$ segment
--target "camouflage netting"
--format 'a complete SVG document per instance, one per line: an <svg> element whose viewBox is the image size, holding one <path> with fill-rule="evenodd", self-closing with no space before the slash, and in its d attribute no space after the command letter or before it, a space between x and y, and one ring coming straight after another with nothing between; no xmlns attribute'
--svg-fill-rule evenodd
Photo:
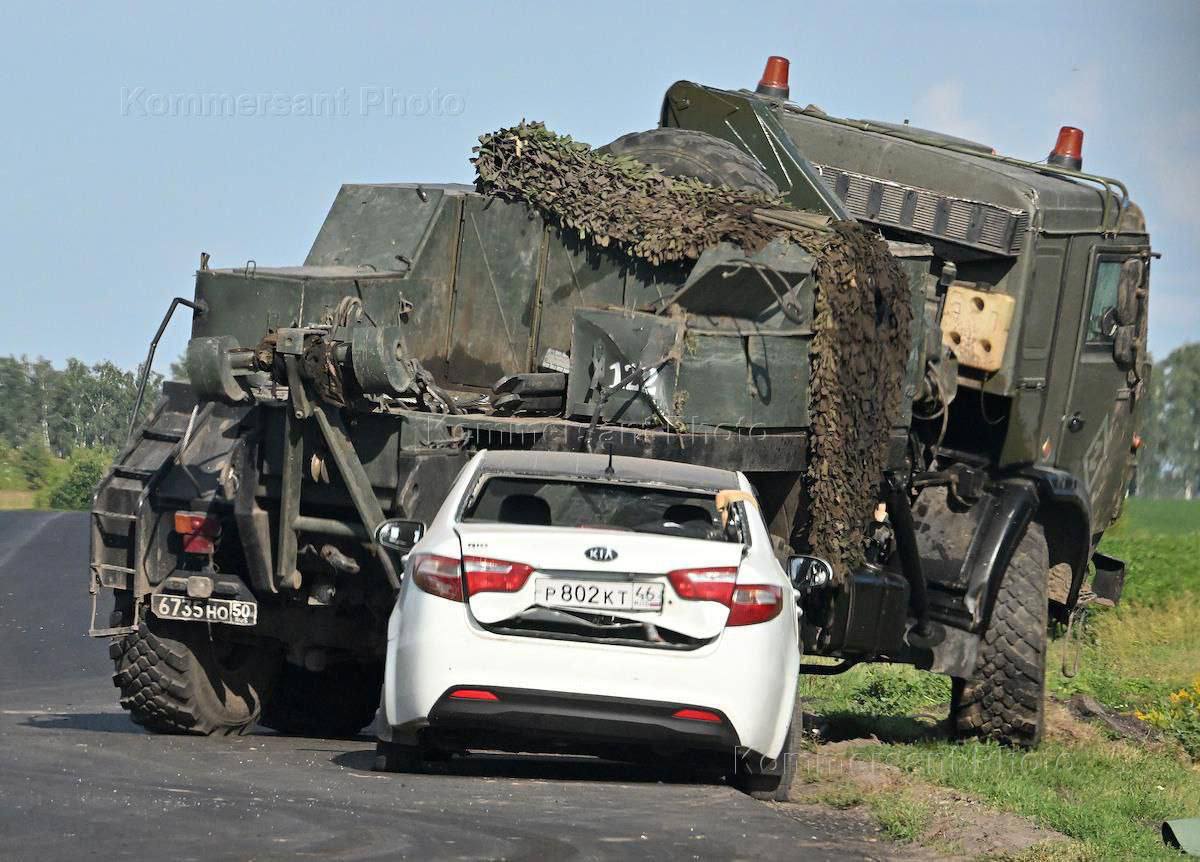
<svg viewBox="0 0 1200 862"><path fill-rule="evenodd" d="M482 136L474 158L479 192L530 204L548 221L602 247L614 247L628 255L656 265L697 259L705 248L728 241L751 253L777 238L792 240L814 256L817 288L811 362L810 412L812 421L806 489L808 514L791 542L829 560L840 575L862 561L865 535L888 454L890 430L900 421L911 317L908 281L882 240L855 222L834 223L826 229L809 229L755 218L766 209L780 210L779 201L760 193L713 187L693 178L671 178L635 159L598 153L585 144L552 133L540 123L525 123Z"/></svg>
<svg viewBox="0 0 1200 862"><path fill-rule="evenodd" d="M746 248L759 248L777 235L780 230L751 220L751 210L773 205L776 201L760 193L713 187L693 178L669 178L636 159L597 153L588 145L548 131L541 123L522 123L517 127L482 136L475 159L478 191L532 204L552 222L602 247L614 245L628 255L655 264L697 259L705 248L724 241Z"/></svg>
<svg viewBox="0 0 1200 862"><path fill-rule="evenodd" d="M886 243L853 221L833 224L831 234L815 241L796 239L816 257L816 298L810 384L811 442L806 486L811 503L807 531L808 544L815 553L830 559L839 573L862 562L865 531L878 497L878 486L888 459L891 429L900 423L912 318L911 296L907 278L887 248Z"/></svg>

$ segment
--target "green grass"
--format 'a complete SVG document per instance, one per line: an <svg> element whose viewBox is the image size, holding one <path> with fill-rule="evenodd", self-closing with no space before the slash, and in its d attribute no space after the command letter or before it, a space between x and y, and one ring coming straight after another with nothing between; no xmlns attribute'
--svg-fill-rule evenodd
<svg viewBox="0 0 1200 862"><path fill-rule="evenodd" d="M830 721L833 740L873 735L888 741L906 742L926 737L931 725L944 716L950 699L950 682L948 678L900 665L860 665L841 675L829 677L804 677L801 686L806 711L818 713Z"/></svg>
<svg viewBox="0 0 1200 862"><path fill-rule="evenodd" d="M1161 820L1200 814L1200 767L1171 745L1141 746L1113 739L1091 726L1054 734L1035 752L1018 752L990 744L946 742L929 731L949 700L949 681L908 667L863 666L837 677L804 679L805 708L831 719L830 738L876 735L886 743L849 749L848 756L895 765L917 782L952 787L999 809L1022 815L1075 839L1069 851L1080 859L1180 859L1162 845L1158 830ZM1077 692L1089 693L1108 706L1124 711L1161 705L1170 693L1191 684L1200 670L1200 501L1130 501L1122 519L1106 536L1101 549L1128 562L1125 593L1118 609L1093 611L1077 643L1058 638L1052 645L1047 677L1051 692L1065 698ZM919 799L859 793L889 834L906 841L918 837L924 827ZM1034 849L1010 859L1057 859L1064 848ZM1080 651L1080 671L1073 679L1060 675L1059 666ZM853 790L843 790L846 801L855 797Z"/></svg>
<svg viewBox="0 0 1200 862"><path fill-rule="evenodd" d="M990 744L938 742L856 748L854 756L895 765L920 780L955 788L1004 810L1020 814L1075 839L1095 851L1099 858L1116 859L1178 858L1164 849L1157 829L1162 820L1200 812L1200 780L1195 769L1163 754L1118 743L1097 741L1083 744L1068 744L1051 741L1032 752L1016 752Z"/></svg>
<svg viewBox="0 0 1200 862"><path fill-rule="evenodd" d="M1183 500L1130 498L1126 503L1121 519L1106 533L1106 539L1134 534L1146 534L1157 536L1192 534L1200 531L1200 499L1188 501Z"/></svg>
<svg viewBox="0 0 1200 862"><path fill-rule="evenodd" d="M877 792L868 798L867 803L874 816L889 837L895 841L905 843L918 840L925 832L933 816L932 807L926 802L915 798L907 792Z"/></svg>
<svg viewBox="0 0 1200 862"><path fill-rule="evenodd" d="M1125 710L1149 706L1179 689L1189 686L1200 672L1200 501L1130 500L1125 515L1105 537L1101 550L1127 561L1127 576L1122 602L1116 609L1093 612L1083 630L1082 644L1072 644L1060 639L1052 645L1050 670L1057 671L1065 654L1072 660L1075 650L1080 652L1080 671L1077 677L1068 679L1057 673L1048 674L1051 691L1066 696L1079 692L1090 694L1109 707Z"/></svg>

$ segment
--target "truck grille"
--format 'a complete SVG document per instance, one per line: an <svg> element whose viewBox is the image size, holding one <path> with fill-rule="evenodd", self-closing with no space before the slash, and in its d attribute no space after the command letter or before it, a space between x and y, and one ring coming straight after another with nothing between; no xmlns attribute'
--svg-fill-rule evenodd
<svg viewBox="0 0 1200 862"><path fill-rule="evenodd" d="M1017 256L1021 251L1029 218L1028 212L1020 209L1009 209L992 204L943 194L932 190L910 186L828 165L815 164L823 179L855 218L866 222L903 229L1007 256Z"/></svg>

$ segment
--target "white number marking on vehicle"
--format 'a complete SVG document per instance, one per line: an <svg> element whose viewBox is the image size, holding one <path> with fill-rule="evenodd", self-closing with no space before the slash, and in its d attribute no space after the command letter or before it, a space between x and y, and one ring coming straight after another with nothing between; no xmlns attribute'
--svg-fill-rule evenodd
<svg viewBox="0 0 1200 862"><path fill-rule="evenodd" d="M639 385L636 380L626 383L623 388L628 391L637 391L642 388L653 397L657 398L661 396L660 373L657 368L647 369L644 381ZM609 366L612 376L611 386L616 387L631 372L637 367L634 363L611 362Z"/></svg>

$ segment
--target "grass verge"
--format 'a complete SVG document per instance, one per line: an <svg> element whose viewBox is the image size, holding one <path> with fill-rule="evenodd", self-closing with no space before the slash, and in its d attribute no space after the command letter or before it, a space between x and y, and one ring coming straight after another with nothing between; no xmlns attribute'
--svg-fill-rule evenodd
<svg viewBox="0 0 1200 862"><path fill-rule="evenodd" d="M953 743L942 738L937 726L949 701L949 681L905 667L864 666L837 677L804 679L807 709L826 717L825 740L878 737L883 744L853 745L835 753L843 762L875 764L901 778L875 793L872 784L834 781L823 793L831 804L866 805L893 838L929 843L931 818L926 787L949 788L996 811L1011 812L1071 839L984 856L1008 862L1035 862L1039 860L1179 859L1163 846L1158 831L1161 820L1200 814L1200 766L1185 751L1187 730L1164 728L1161 742L1139 744L1115 738L1105 730L1074 720L1060 705L1050 707L1047 740L1036 752L1020 752L985 743ZM1106 536L1103 550L1128 562L1126 589L1120 608L1094 612L1077 639L1053 641L1047 677L1050 691L1061 700L1082 692L1115 710L1151 712L1178 705L1180 691L1194 684L1200 657L1200 502L1131 500L1125 518ZM1075 677L1062 676L1060 666L1073 664L1077 652L1081 663ZM817 745L817 752L838 749L836 745Z"/></svg>
<svg viewBox="0 0 1200 862"><path fill-rule="evenodd" d="M30 509L35 507L35 502L36 492L23 490L0 490L0 511L7 510Z"/></svg>

